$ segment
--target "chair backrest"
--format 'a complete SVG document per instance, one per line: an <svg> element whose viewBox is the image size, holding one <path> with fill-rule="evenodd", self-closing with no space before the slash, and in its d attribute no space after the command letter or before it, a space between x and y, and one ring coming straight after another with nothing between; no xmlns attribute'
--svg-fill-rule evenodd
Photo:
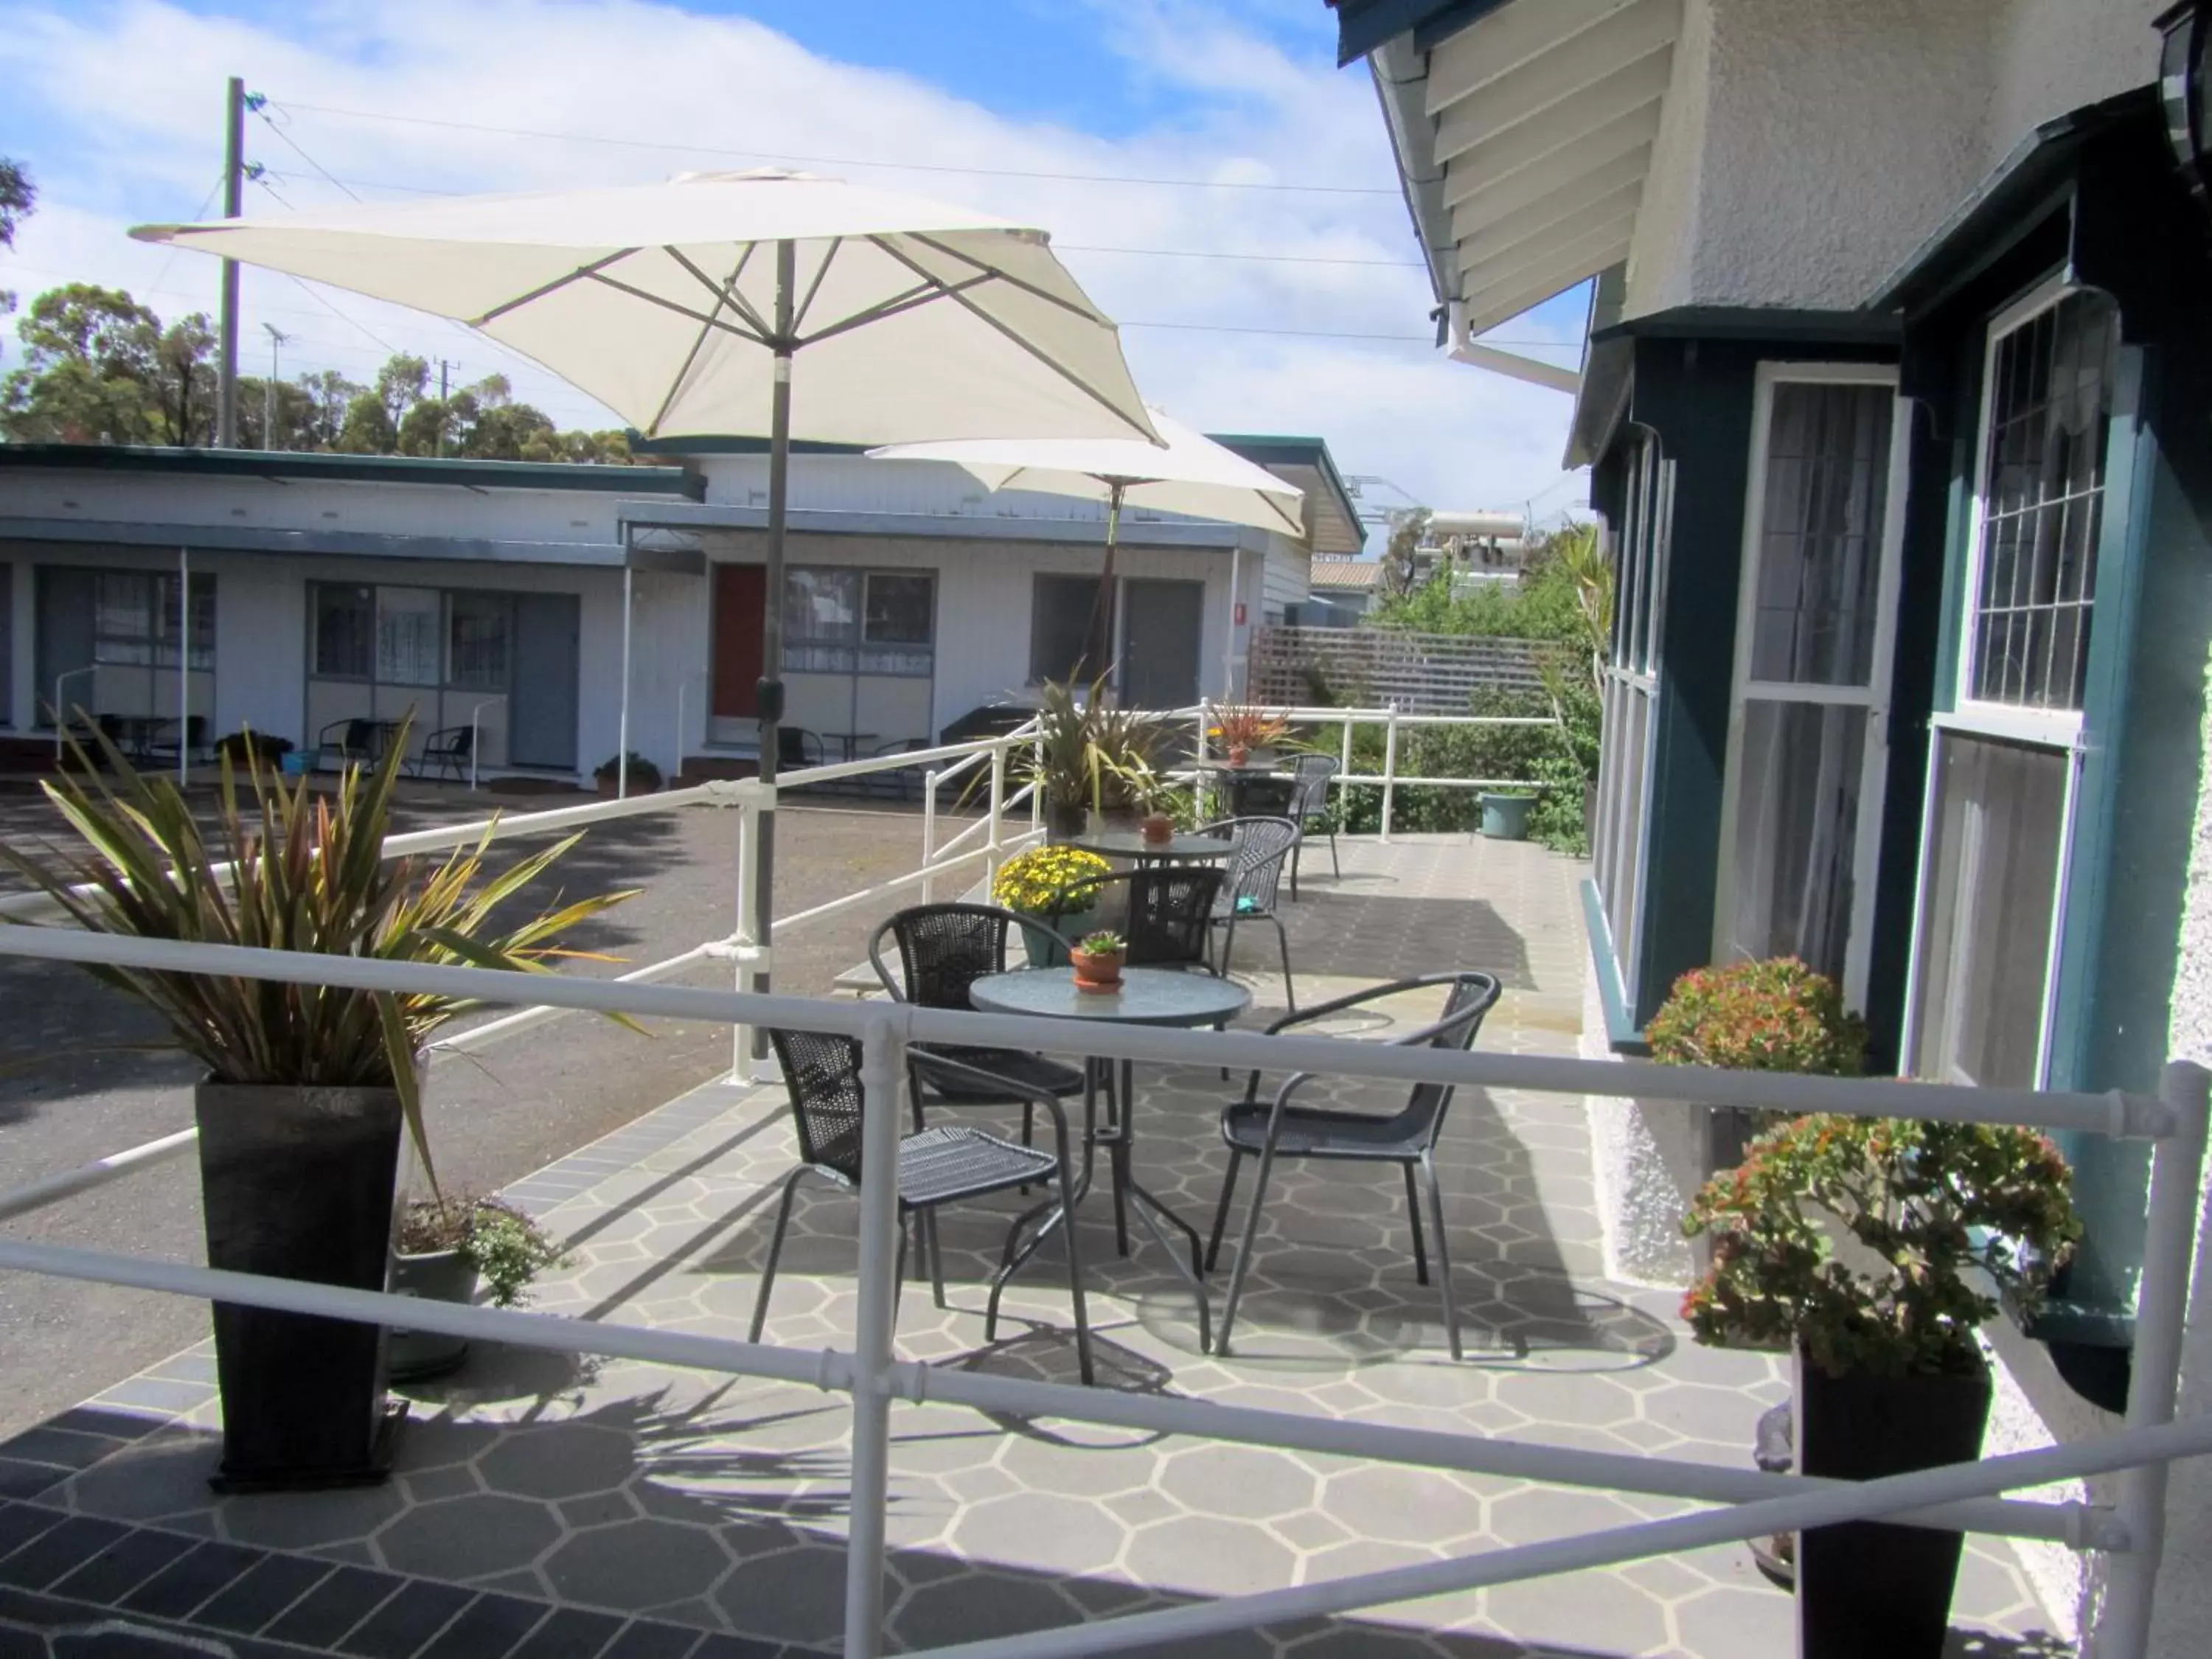
<svg viewBox="0 0 2212 1659"><path fill-rule="evenodd" d="M1057 927L1063 916L1097 907L1102 926L1116 927L1127 943L1126 962L1131 966L1186 966L1204 964L1211 918L1224 876L1220 867L1208 863L1145 866L1085 879L1062 890L1048 918ZM1099 903L1117 887L1126 889L1127 908L1116 917L1110 904Z"/></svg>
<svg viewBox="0 0 2212 1659"><path fill-rule="evenodd" d="M1292 776L1270 773L1248 776L1240 780L1234 794L1235 806L1244 817L1273 817L1286 815L1291 811L1298 785Z"/></svg>
<svg viewBox="0 0 2212 1659"><path fill-rule="evenodd" d="M1294 786L1288 815L1300 820L1324 814L1328 811L1329 782L1340 769L1338 758L1316 753L1298 756L1293 764Z"/></svg>
<svg viewBox="0 0 2212 1659"><path fill-rule="evenodd" d="M808 740L811 734L803 728L782 725L778 729L778 764L800 769L811 763Z"/></svg>
<svg viewBox="0 0 2212 1659"><path fill-rule="evenodd" d="M794 1115L800 1158L804 1162L831 1171L856 1186L861 1182L863 1096L859 1039L842 1035L770 1029L768 1034L783 1074Z"/></svg>
<svg viewBox="0 0 2212 1659"><path fill-rule="evenodd" d="M345 749L354 751L370 751L378 746L376 722L366 718L352 718L346 722L343 743Z"/></svg>
<svg viewBox="0 0 2212 1659"><path fill-rule="evenodd" d="M1437 1049L1470 1051L1486 1014L1498 1000L1502 988L1497 977L1487 973L1463 971L1450 976L1443 1008L1436 1022L1424 1030L1396 1040L1400 1046L1425 1046ZM1422 1083L1413 1087L1407 1108L1394 1121L1407 1138L1422 1137L1430 1147L1435 1146L1454 1094L1454 1085Z"/></svg>
<svg viewBox="0 0 2212 1659"><path fill-rule="evenodd" d="M1202 826L1200 833L1228 836L1233 845L1221 908L1224 914L1270 914L1274 910L1279 883L1290 851L1302 835L1294 819L1279 817L1248 817L1222 820Z"/></svg>
<svg viewBox="0 0 2212 1659"><path fill-rule="evenodd" d="M869 957L879 979L895 999L926 1007L964 1010L971 1007L968 989L977 978L1006 970L1010 931L1024 921L1017 913L993 906L962 902L915 906L895 914L879 927L869 943ZM886 937L896 943L900 970L896 977L884 958L882 947Z"/></svg>

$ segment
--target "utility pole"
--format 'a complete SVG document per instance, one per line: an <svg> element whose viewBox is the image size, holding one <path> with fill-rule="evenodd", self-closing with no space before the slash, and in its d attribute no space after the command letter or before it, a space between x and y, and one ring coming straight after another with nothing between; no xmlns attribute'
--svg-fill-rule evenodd
<svg viewBox="0 0 2212 1659"><path fill-rule="evenodd" d="M279 349L290 337L270 324L264 322L264 328L270 337L271 353L271 369L270 378L264 384L263 447L268 450L276 449L275 419L276 405L276 388L279 376Z"/></svg>
<svg viewBox="0 0 2212 1659"><path fill-rule="evenodd" d="M434 436L434 455L441 457L449 411L446 406L449 392L448 375L452 363L441 357L438 362L439 375L439 396L441 410Z"/></svg>
<svg viewBox="0 0 2212 1659"><path fill-rule="evenodd" d="M234 259L222 261L216 444L221 448L238 447L237 394L240 270ZM224 217L234 219L242 216L243 131L246 104L243 79L233 76L228 84L224 192Z"/></svg>

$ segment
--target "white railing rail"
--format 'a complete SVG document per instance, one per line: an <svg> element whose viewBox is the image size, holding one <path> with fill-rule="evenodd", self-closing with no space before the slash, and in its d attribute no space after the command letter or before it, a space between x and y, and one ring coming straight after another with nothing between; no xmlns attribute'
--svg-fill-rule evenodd
<svg viewBox="0 0 2212 1659"><path fill-rule="evenodd" d="M1478 1436L1403 1430L936 1368L898 1360L891 1349L897 1210L895 1182L864 1182L858 1260L859 1308L854 1351L793 1349L617 1324L465 1307L1 1239L0 1267L419 1328L574 1353L599 1353L817 1385L851 1397L852 1440L844 1638L847 1659L872 1659L881 1651L890 1412L897 1401L935 1401L1341 1455L1675 1497L1730 1507L1479 1554L934 1650L969 1659L1109 1652L1702 1547L1794 1528L1877 1517L2060 1540L2112 1555L2098 1659L2143 1659L2160 1553L2166 1462L2212 1452L2212 1417L2172 1421L2203 1165L2209 1073L2185 1061L2166 1066L2157 1095L2057 1093L1390 1047L1320 1037L1175 1030L563 977L131 939L60 928L0 927L0 955L361 988L438 992L488 1001L846 1032L861 1042L864 1086L884 1108L865 1114L863 1162L877 1170L896 1167L908 1044L924 1041L1328 1075L1970 1121L2014 1121L2154 1142L2132 1388L2124 1430L2058 1447L1858 1484L1831 1484ZM2122 1472L2118 1510L1996 1501L1997 1493L2112 1471ZM128 1170L0 1194L0 1217L15 1215Z"/></svg>

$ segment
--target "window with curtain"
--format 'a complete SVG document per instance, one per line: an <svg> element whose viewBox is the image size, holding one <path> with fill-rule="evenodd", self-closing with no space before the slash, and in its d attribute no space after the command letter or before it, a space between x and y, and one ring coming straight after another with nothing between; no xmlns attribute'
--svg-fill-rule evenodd
<svg viewBox="0 0 2212 1659"><path fill-rule="evenodd" d="M1031 684L1066 681L1075 661L1084 654L1101 584L1099 577L1041 574L1033 577L1032 622L1028 678Z"/></svg>
<svg viewBox="0 0 2212 1659"><path fill-rule="evenodd" d="M785 665L787 671L851 674L857 668L864 573L854 568L794 567L787 571L784 605Z"/></svg>
<svg viewBox="0 0 2212 1659"><path fill-rule="evenodd" d="M174 573L110 571L93 572L93 661L107 665L178 666L178 580ZM198 672L214 668L216 586L214 575L203 574L191 577L189 627L189 667Z"/></svg>
<svg viewBox="0 0 2212 1659"><path fill-rule="evenodd" d="M380 684L434 686L441 683L442 596L437 589L379 586L377 593L375 678Z"/></svg>
<svg viewBox="0 0 2212 1659"><path fill-rule="evenodd" d="M1895 389L1888 370L1791 368L1762 370L1755 407L1758 445L1751 487L1729 757L1729 835L1722 876L1717 954L1748 959L1793 954L1838 981L1854 1003L1864 995L1865 918L1860 915L1856 858L1878 833L1883 740L1873 714L1887 699L1884 562L1894 557L1887 527Z"/></svg>
<svg viewBox="0 0 2212 1659"><path fill-rule="evenodd" d="M321 678L367 680L373 678L375 652L375 592L373 587L317 583L311 587L313 624L312 673Z"/></svg>
<svg viewBox="0 0 2212 1659"><path fill-rule="evenodd" d="M501 692L508 687L514 600L507 594L457 592L448 595L448 653L446 684L459 689Z"/></svg>
<svg viewBox="0 0 2212 1659"><path fill-rule="evenodd" d="M927 572L869 572L866 577L860 672L927 678L933 671L934 574Z"/></svg>

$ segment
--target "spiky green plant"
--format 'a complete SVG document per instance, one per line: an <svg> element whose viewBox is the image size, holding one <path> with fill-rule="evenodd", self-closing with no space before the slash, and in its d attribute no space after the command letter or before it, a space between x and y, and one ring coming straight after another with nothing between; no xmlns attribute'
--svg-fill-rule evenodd
<svg viewBox="0 0 2212 1659"><path fill-rule="evenodd" d="M173 780L140 775L102 736L106 775L73 740L70 769L44 791L84 843L82 852L42 860L0 842L0 860L38 886L84 930L139 938L548 974L550 958L589 955L556 947L562 933L635 894L633 890L572 902L514 926L493 928L494 912L546 872L580 836L571 836L491 875L484 868L492 830L436 866L382 854L407 734L404 724L374 771L347 768L333 795L318 794L304 777L288 793L251 769L252 811L242 808L236 775L223 763L218 827L211 838ZM177 1045L225 1084L395 1089L433 1188L436 1182L423 1126L416 1057L434 1031L480 1004L437 993L391 993L85 963L94 978L144 1002L167 1024Z"/></svg>

